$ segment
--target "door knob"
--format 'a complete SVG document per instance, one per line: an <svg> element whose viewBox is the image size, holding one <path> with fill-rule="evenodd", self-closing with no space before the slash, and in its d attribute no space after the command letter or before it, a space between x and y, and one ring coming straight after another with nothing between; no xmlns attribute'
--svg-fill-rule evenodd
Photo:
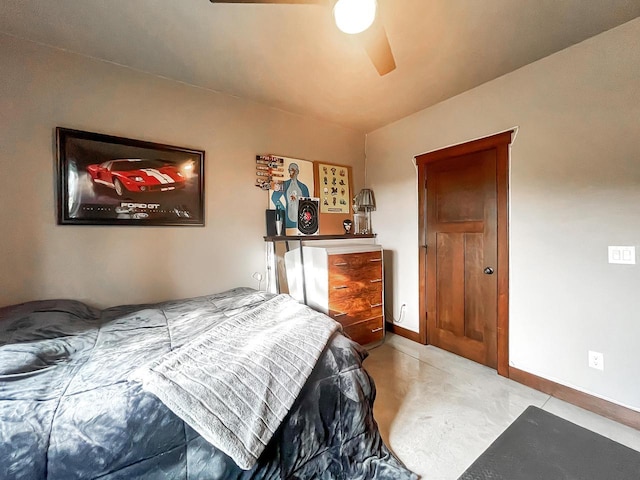
<svg viewBox="0 0 640 480"><path fill-rule="evenodd" d="M484 273L488 275L490 275L494 273L494 269L491 267L487 267L484 269Z"/></svg>

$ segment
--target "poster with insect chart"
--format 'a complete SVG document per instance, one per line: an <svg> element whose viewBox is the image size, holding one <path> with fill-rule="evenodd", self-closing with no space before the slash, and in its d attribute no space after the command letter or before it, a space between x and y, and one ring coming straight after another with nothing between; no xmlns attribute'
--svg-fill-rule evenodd
<svg viewBox="0 0 640 480"><path fill-rule="evenodd" d="M318 163L319 190L318 195L320 198L320 213L334 213L347 215L350 213L351 197L349 167L322 163Z"/></svg>

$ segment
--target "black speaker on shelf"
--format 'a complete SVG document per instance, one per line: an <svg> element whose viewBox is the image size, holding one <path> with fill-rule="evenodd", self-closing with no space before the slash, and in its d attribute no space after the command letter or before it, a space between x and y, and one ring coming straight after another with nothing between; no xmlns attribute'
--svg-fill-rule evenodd
<svg viewBox="0 0 640 480"><path fill-rule="evenodd" d="M265 214L266 228L267 236L277 236L284 235L284 229L285 211L282 209L266 209ZM280 229L277 228L279 224Z"/></svg>
<svg viewBox="0 0 640 480"><path fill-rule="evenodd" d="M266 229L266 236L276 236L277 234L276 228L277 210L273 209L268 209L265 211Z"/></svg>

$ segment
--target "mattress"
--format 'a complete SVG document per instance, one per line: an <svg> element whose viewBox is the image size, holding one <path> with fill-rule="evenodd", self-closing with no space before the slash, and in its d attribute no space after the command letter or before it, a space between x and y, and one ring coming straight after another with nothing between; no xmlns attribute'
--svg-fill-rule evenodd
<svg viewBox="0 0 640 480"><path fill-rule="evenodd" d="M239 288L212 295L145 305L124 305L101 310L75 300L50 300L31 302L0 309L0 455L3 465L2 479L114 479L118 478L241 479L416 479L382 442L372 413L376 385L362 366L366 351L338 332L331 336L288 412L251 468L241 468L233 459L198 433L198 425L191 425L135 379L135 372L189 346L220 324L247 314L274 300L275 295L246 288Z"/></svg>

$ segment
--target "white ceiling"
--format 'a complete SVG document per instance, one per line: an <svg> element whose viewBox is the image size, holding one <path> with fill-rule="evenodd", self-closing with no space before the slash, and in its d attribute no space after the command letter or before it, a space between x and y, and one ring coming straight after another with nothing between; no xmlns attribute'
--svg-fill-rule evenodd
<svg viewBox="0 0 640 480"><path fill-rule="evenodd" d="M362 48L335 28L330 8L317 5L283 5L213 4L206 0L0 0L0 31L10 34L205 88L253 100L284 110L328 120L365 132L371 131L639 16L640 0L379 0L380 14L396 59L397 69L384 77L379 76Z"/></svg>

